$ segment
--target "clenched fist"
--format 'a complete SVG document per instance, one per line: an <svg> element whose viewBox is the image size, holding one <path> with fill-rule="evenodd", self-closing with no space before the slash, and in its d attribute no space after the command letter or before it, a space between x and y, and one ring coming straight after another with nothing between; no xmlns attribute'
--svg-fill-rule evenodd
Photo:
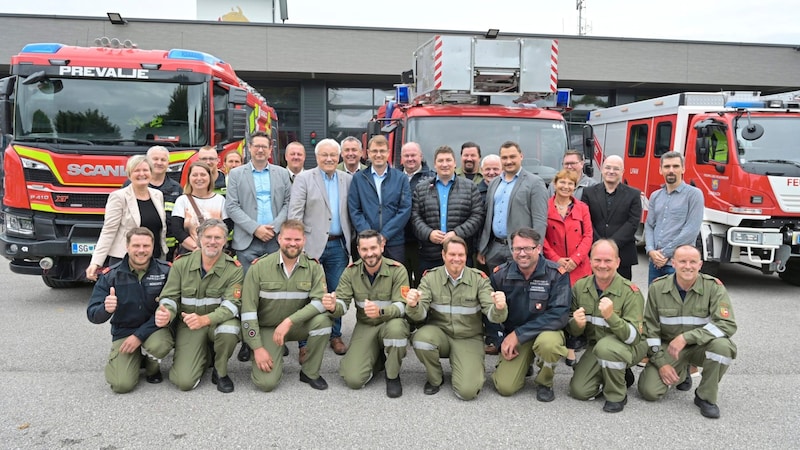
<svg viewBox="0 0 800 450"><path fill-rule="evenodd" d="M407 306L412 307L416 307L421 296L421 293L416 289L409 289L409 290L406 296L406 302Z"/></svg>
<svg viewBox="0 0 800 450"><path fill-rule="evenodd" d="M323 295L322 300L323 307L327 310L331 312L335 311L336 303L336 292L328 293Z"/></svg>
<svg viewBox="0 0 800 450"><path fill-rule="evenodd" d="M491 294L494 305L496 310L502 310L506 308L506 297L504 292L500 291L496 291Z"/></svg>

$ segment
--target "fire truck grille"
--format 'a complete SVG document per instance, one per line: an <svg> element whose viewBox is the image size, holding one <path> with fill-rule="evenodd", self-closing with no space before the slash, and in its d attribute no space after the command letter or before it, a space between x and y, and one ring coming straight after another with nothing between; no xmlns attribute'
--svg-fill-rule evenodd
<svg viewBox="0 0 800 450"><path fill-rule="evenodd" d="M63 194L54 194L54 203L56 207L81 208L105 208L108 196L108 194L73 194L65 193Z"/></svg>
<svg viewBox="0 0 800 450"><path fill-rule="evenodd" d="M50 184L57 185L57 181L52 173L52 172L41 170L29 169L25 168L24 173L25 179L30 182L34 182Z"/></svg>
<svg viewBox="0 0 800 450"><path fill-rule="evenodd" d="M800 212L800 195L796 195L782 194L780 197L780 201L783 205L785 210L788 212Z"/></svg>

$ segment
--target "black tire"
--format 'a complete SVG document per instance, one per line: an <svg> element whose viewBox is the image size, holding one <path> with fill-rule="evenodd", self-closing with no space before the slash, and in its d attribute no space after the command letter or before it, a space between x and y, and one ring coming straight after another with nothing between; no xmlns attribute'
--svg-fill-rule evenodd
<svg viewBox="0 0 800 450"><path fill-rule="evenodd" d="M800 286L800 262L797 258L793 258L788 261L787 260L786 271L777 273L783 281L796 286Z"/></svg>
<svg viewBox="0 0 800 450"><path fill-rule="evenodd" d="M75 281L71 281L63 280L44 275L42 275L42 279L46 286L55 289L66 289L78 287L82 283Z"/></svg>

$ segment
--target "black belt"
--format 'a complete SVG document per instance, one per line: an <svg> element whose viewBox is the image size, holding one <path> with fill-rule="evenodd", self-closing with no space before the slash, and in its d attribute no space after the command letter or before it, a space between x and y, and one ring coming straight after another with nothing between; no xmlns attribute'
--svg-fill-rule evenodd
<svg viewBox="0 0 800 450"><path fill-rule="evenodd" d="M507 245L507 238L500 238L496 236L493 236L492 239L495 242L500 244Z"/></svg>
<svg viewBox="0 0 800 450"><path fill-rule="evenodd" d="M343 235L329 235L328 237L328 241L333 241L338 240L343 238Z"/></svg>

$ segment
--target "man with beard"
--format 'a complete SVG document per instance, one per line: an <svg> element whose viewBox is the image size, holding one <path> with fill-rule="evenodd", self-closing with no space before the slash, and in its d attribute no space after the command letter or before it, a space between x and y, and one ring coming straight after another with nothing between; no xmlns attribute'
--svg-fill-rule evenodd
<svg viewBox="0 0 800 450"><path fill-rule="evenodd" d="M466 178L472 181L477 185L483 181L483 177L479 169L479 165L481 160L481 152L480 147L477 143L471 142L465 142L461 147L461 169L456 169L455 174Z"/></svg>
<svg viewBox="0 0 800 450"><path fill-rule="evenodd" d="M704 211L704 198L701 190L684 182L683 175L685 170L683 157L679 152L671 151L661 155L659 172L664 177L665 185L651 194L649 201L648 215L645 224L645 250L650 259L648 283L656 278L675 272L670 260L676 248L681 245L694 245L700 232Z"/></svg>
<svg viewBox="0 0 800 450"><path fill-rule="evenodd" d="M212 381L220 392L227 393L233 392L234 384L228 375L228 361L239 341L240 330L239 311L243 278L241 264L223 252L229 231L224 222L218 219L211 218L204 221L198 228L199 250L176 259L160 297L160 302L170 314L161 320L157 317L156 326L163 327L177 319L175 352L172 368L169 375L170 380L182 391L193 390L198 384L213 355Z"/></svg>
<svg viewBox="0 0 800 450"><path fill-rule="evenodd" d="M159 366L160 362L172 349L173 339L169 329L157 327L155 318L157 314L163 315L167 312L161 307L157 313L158 304L156 300L165 282L170 268L168 263L152 258L154 243L154 235L148 228L140 227L131 230L126 234L127 254L121 262L104 270L94 287L87 310L88 319L93 323L99 324L111 320L112 347L105 370L106 379L115 393L128 393L138 384L140 368L144 357L147 383L160 383L163 379Z"/></svg>
<svg viewBox="0 0 800 450"><path fill-rule="evenodd" d="M380 234L373 230L365 230L358 235L358 251L361 258L346 269L341 277L334 297L343 300L349 307L351 300L355 300L357 321L352 336L350 349L341 361L339 373L350 388L360 389L378 372L382 369L385 361L387 397L396 398L402 396L402 386L399 375L401 365L406 352L410 329L405 319L405 302L402 294L409 289L408 277L402 264L382 256L383 250L383 240ZM332 294L325 294L329 301Z"/></svg>
<svg viewBox="0 0 800 450"><path fill-rule="evenodd" d="M318 390L327 389L328 385L319 373L326 345L331 332L332 322L331 317L340 317L346 310L344 303L333 296L323 296L327 291L324 272L321 265L308 257L302 251L305 244L305 227L300 220L290 219L284 222L278 238L280 250L254 262L245 279L241 315L244 339L253 351L251 379L258 389L267 392L274 390L281 380L283 365L282 353L285 341L307 340L307 358L301 365L299 380Z"/></svg>

